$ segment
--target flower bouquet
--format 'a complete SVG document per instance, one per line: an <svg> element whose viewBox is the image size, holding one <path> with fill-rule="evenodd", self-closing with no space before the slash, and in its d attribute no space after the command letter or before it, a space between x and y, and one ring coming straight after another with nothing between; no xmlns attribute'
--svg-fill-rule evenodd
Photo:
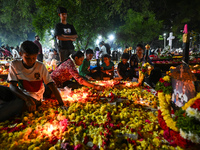
<svg viewBox="0 0 200 150"><path fill-rule="evenodd" d="M153 71L153 66L151 66L148 62L143 64L142 62L140 63L138 69L139 67L139 76L138 81L139 85L141 85L143 80L144 80L144 78L146 75L150 75L151 71L152 69Z"/></svg>

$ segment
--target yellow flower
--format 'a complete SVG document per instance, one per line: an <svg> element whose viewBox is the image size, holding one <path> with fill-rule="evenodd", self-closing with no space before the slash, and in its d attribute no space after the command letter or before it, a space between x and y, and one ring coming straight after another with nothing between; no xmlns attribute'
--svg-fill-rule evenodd
<svg viewBox="0 0 200 150"><path fill-rule="evenodd" d="M24 119L23 117L24 121L28 121L28 117L24 117Z"/></svg>
<svg viewBox="0 0 200 150"><path fill-rule="evenodd" d="M161 142L158 138L154 138L153 141L153 143L157 146L155 147L159 147L161 143Z"/></svg>
<svg viewBox="0 0 200 150"><path fill-rule="evenodd" d="M165 81L170 82L170 76L166 75L168 76L164 76L163 79Z"/></svg>

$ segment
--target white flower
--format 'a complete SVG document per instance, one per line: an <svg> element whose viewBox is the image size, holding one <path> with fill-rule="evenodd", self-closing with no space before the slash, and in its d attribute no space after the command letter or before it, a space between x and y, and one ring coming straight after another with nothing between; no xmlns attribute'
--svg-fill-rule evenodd
<svg viewBox="0 0 200 150"><path fill-rule="evenodd" d="M190 107L189 106L186 110L186 111L188 115L188 116L193 117L195 117L198 113L197 114L197 109L194 109Z"/></svg>
<svg viewBox="0 0 200 150"><path fill-rule="evenodd" d="M189 131L188 138L190 140L195 143L199 143L199 138L197 134L194 134Z"/></svg>
<svg viewBox="0 0 200 150"><path fill-rule="evenodd" d="M187 139L187 133L185 132L180 128L180 133L181 137L184 137L182 138Z"/></svg>

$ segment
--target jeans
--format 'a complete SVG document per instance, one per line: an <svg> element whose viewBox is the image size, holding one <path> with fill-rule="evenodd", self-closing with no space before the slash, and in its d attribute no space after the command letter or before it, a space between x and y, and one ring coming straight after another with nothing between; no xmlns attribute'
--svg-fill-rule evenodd
<svg viewBox="0 0 200 150"><path fill-rule="evenodd" d="M9 88L4 86L0 86L0 121L4 121L16 115L21 114L21 113L23 110L23 108L25 104L24 100L21 99L15 96L14 92L13 94L12 92Z"/></svg>

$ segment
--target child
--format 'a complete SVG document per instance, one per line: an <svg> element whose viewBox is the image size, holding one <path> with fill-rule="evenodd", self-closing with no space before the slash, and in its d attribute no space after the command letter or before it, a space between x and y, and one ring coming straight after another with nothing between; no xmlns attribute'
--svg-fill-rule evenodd
<svg viewBox="0 0 200 150"><path fill-rule="evenodd" d="M59 65L57 67L52 73L51 76L54 81L55 82L57 86L62 88L66 86L73 89L79 88L81 85L85 85L86 86L91 87L97 90L102 90L103 87L98 85L93 84L88 82L82 77L80 76L76 67L76 65L80 66L82 63L84 59L84 54L80 51L78 51L72 55L70 55L68 59L67 59ZM72 77L77 81L75 82L71 81Z"/></svg>
<svg viewBox="0 0 200 150"><path fill-rule="evenodd" d="M16 60L12 62L11 62L7 81L10 83L10 90L18 97L24 101L27 107L30 112L35 111L37 105L37 107L41 105L41 100L43 100L43 94L45 90L45 88L43 82L49 87L54 94L56 98L61 106L64 105L64 104L60 95L53 81L43 63L36 61L39 49L38 46L31 41L25 41L21 44L20 48L20 52L19 53L22 58L22 60Z"/></svg>
<svg viewBox="0 0 200 150"><path fill-rule="evenodd" d="M117 70L118 76L119 74L120 79L127 80L131 80L133 77L130 72L130 70L129 63L127 63L129 59L129 54L127 53L123 53L122 58L121 57L122 61L118 64Z"/></svg>
<svg viewBox="0 0 200 150"><path fill-rule="evenodd" d="M93 57L93 50L91 49L87 49L86 52L86 59L84 59L82 64L79 68L79 74L83 77L89 80L94 80L95 77L96 79L95 72L97 72L97 70L90 70L90 61Z"/></svg>
<svg viewBox="0 0 200 150"><path fill-rule="evenodd" d="M101 79L103 79L103 77L110 77L108 78L113 79L114 69L114 64L111 60L111 59L110 55L106 54L103 56L103 61L104 61L102 65L101 66Z"/></svg>

